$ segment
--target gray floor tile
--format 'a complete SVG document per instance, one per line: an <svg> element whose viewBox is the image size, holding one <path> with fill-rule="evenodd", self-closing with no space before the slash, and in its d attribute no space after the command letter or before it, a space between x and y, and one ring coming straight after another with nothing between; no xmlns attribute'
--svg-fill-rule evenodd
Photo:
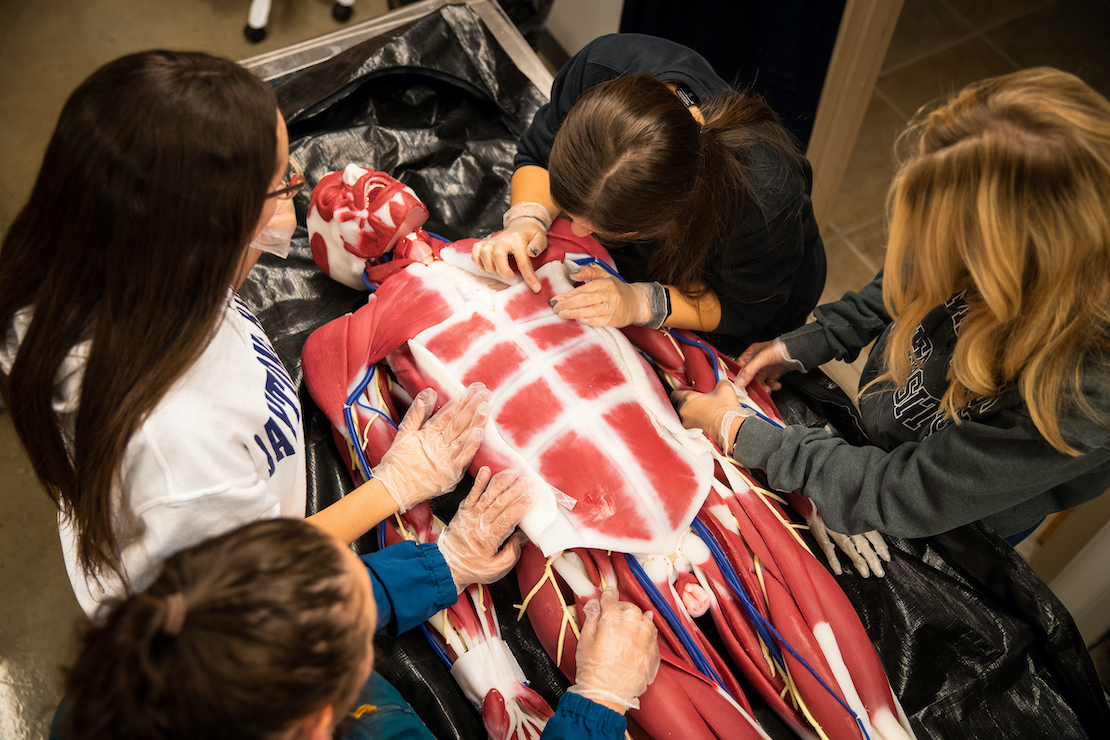
<svg viewBox="0 0 1110 740"><path fill-rule="evenodd" d="M873 276L883 267L886 255L887 233L885 218L879 218L842 235L844 240L848 243L866 266Z"/></svg>
<svg viewBox="0 0 1110 740"><path fill-rule="evenodd" d="M905 0L902 10L883 63L884 72L945 47L972 33L971 27L951 11L939 0Z"/></svg>
<svg viewBox="0 0 1110 740"><path fill-rule="evenodd" d="M854 229L883 215L886 194L895 169L893 148L897 135L904 129L905 118L879 97L873 95L867 110L843 180L830 212L830 222L842 233Z"/></svg>
<svg viewBox="0 0 1110 740"><path fill-rule="evenodd" d="M880 76L877 82L877 88L890 103L905 116L912 117L921 107L931 103L939 103L972 82L1014 71L1016 67L981 38L972 37L940 52L927 56L913 63Z"/></svg>
<svg viewBox="0 0 1110 740"><path fill-rule="evenodd" d="M987 33L986 37L1022 67L1048 65L1076 74L1105 96L1110 96L1110 5L1089 0L1062 0L1054 4L1005 24Z"/></svg>
<svg viewBox="0 0 1110 740"><path fill-rule="evenodd" d="M982 31L996 26L1051 4L1058 0L941 0L947 7L977 30Z"/></svg>

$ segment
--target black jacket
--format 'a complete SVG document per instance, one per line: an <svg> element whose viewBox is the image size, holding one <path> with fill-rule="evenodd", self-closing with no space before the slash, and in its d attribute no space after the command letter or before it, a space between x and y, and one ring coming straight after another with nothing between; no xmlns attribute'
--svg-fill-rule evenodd
<svg viewBox="0 0 1110 740"><path fill-rule="evenodd" d="M810 200L812 176L808 163L784 162L764 145L735 153L755 182L755 203L749 204L737 234L729 243L719 245L712 257L707 282L722 303L722 321L709 338L725 353L736 355L752 342L768 339L801 325L818 301L825 281L825 254ZM660 79L684 82L701 101L727 88L705 59L692 50L668 40L635 34L614 34L595 39L567 62L554 79L550 103L540 108L521 141L514 162L516 167L531 165L547 168L552 143L561 123L582 94L594 85L625 75L648 72ZM608 246L622 276L632 282L658 280L647 269L656 245L650 241Z"/></svg>

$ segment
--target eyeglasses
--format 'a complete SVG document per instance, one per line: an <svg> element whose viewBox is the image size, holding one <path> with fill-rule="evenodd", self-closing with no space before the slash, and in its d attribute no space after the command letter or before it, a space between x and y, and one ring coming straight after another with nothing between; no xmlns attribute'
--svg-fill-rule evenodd
<svg viewBox="0 0 1110 740"><path fill-rule="evenodd" d="M267 194L266 198L275 198L283 200L291 199L305 186L306 182L305 178L299 166L294 160L290 158L286 173L282 182L283 187Z"/></svg>

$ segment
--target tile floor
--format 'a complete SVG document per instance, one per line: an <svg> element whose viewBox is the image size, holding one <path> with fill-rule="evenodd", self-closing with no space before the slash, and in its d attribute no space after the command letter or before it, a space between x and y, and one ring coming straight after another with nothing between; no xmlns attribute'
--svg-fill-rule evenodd
<svg viewBox="0 0 1110 740"><path fill-rule="evenodd" d="M894 166L892 148L896 135L917 108L979 78L1046 63L1078 74L1106 95L1110 90L1110 0L906 0L856 147L825 232L829 269L825 301L867 283L884 259L883 204ZM0 111L0 232L6 229L29 191L58 113L68 93L98 65L127 52L153 47L196 48L240 59L331 31L339 25L330 17L331 0L275 0L267 40L255 47L241 35L249 0L199 0L155 4L144 0L39 0L33 3L0 2ZM58 698L61 667L72 655L74 627L83 619L70 590L61 560L52 506L36 484L6 415L0 415L0 737L15 740L44 737L46 722ZM386 0L358 0L352 21L364 20L388 9ZM857 380L862 359L853 366L829 366L829 373L850 390Z"/></svg>

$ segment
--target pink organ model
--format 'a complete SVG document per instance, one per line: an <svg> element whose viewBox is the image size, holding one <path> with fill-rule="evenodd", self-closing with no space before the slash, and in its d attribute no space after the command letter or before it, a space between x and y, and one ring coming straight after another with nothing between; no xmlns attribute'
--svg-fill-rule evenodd
<svg viewBox="0 0 1110 740"><path fill-rule="evenodd" d="M387 175L352 165L323 177L313 192L308 221L313 256L322 269L345 284L377 290L365 306L314 331L303 351L306 383L327 416L356 478L366 475L388 447L403 404L424 387L434 387L442 404L476 380L492 389L491 422L471 470L515 468L532 479L537 502L520 526L533 542L517 568L526 611L548 653L571 680L582 605L615 582L623 597L657 613L663 666L629 720L638 737L764 738L740 684L692 618L710 613L733 662L760 695L800 737L900 739L912 736L860 621L834 580L799 538L777 502L699 432L683 429L657 373L673 388L712 389L715 376L734 376L737 366L683 332L589 327L557 318L547 303L551 296L570 289L569 260L612 260L595 239L574 237L562 219L552 226L546 251L534 261L543 289L534 295L518 277L511 282L479 270L470 259L472 239L448 244L421 230L428 213L412 191ZM485 587L470 587L456 606L430 621L465 693L481 708L488 732L497 739L537 737L550 710L531 689L500 635ZM383 530L383 540L434 540L440 527L425 503ZM769 398L754 392L751 401L769 419L779 418Z"/></svg>

